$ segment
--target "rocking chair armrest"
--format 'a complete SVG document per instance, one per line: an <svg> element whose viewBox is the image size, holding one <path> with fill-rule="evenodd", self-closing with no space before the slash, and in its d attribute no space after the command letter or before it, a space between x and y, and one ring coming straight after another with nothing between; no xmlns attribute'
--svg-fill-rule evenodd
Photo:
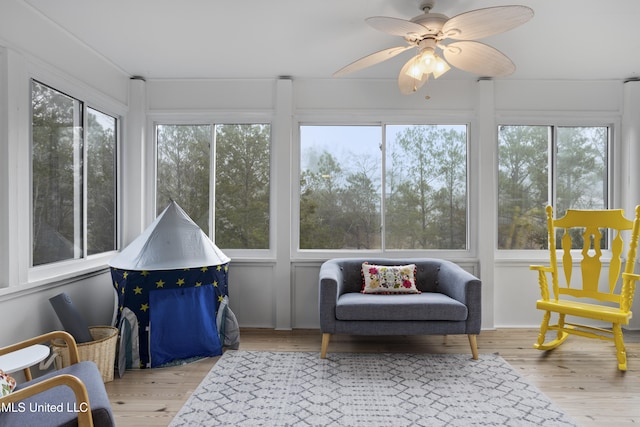
<svg viewBox="0 0 640 427"><path fill-rule="evenodd" d="M624 273L623 271L622 275L623 279L627 279L635 281L640 281L640 274L630 273Z"/></svg>
<svg viewBox="0 0 640 427"><path fill-rule="evenodd" d="M640 280L640 274L628 273L622 272L622 287L620 295L621 297L620 307L622 311L628 312L631 310L633 302L636 286L635 282Z"/></svg>
<svg viewBox="0 0 640 427"><path fill-rule="evenodd" d="M530 270L538 271L538 279L540 290L541 296L543 300L548 301L550 297L549 287L547 277L545 273L552 273L553 271L552 267L548 266L536 265L530 265ZM554 294L557 294L557 289L554 288Z"/></svg>
<svg viewBox="0 0 640 427"><path fill-rule="evenodd" d="M530 270L533 270L541 272L551 272L553 271L552 267L548 266L536 265L531 265L529 266Z"/></svg>

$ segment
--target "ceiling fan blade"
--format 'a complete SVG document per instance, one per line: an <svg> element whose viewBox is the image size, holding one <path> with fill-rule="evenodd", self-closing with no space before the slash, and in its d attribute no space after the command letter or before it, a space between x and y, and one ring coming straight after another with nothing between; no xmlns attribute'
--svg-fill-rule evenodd
<svg viewBox="0 0 640 427"><path fill-rule="evenodd" d="M533 17L534 13L532 9L528 7L519 5L510 5L508 6L501 6L478 9L457 15L449 19L444 25L442 29L443 34L448 38L459 40L477 40L504 32L512 29L527 22Z"/></svg>
<svg viewBox="0 0 640 427"><path fill-rule="evenodd" d="M483 43L472 41L462 41L458 42L454 42L442 47L446 61L459 69L485 77L499 77L509 75L515 71L515 65L508 57L498 50Z"/></svg>
<svg viewBox="0 0 640 427"><path fill-rule="evenodd" d="M413 47L414 46L400 46L386 49L373 53L357 60L337 71L333 75L333 77L337 77L366 68L394 57L399 54Z"/></svg>
<svg viewBox="0 0 640 427"><path fill-rule="evenodd" d="M411 38L417 38L421 35L428 33L428 29L422 25L406 20L398 18L379 16L375 16L364 19L369 25L378 30L393 35Z"/></svg>
<svg viewBox="0 0 640 427"><path fill-rule="evenodd" d="M410 75L409 70L413 66L415 61L417 57L415 56L405 63L405 64L400 71L398 78L398 84L401 94L408 95L415 92L427 82L428 78L428 74L422 74L420 79L415 78Z"/></svg>

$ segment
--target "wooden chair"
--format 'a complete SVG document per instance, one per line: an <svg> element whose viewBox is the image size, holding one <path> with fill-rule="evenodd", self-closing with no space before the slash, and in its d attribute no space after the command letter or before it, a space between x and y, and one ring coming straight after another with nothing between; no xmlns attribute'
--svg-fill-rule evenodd
<svg viewBox="0 0 640 427"><path fill-rule="evenodd" d="M54 339L64 340L69 349L70 366L46 374L42 376L18 385L12 393L0 398L0 405L8 411L0 411L0 425L77 425L81 427L100 426L115 427L112 411L100 372L94 362L80 361L75 340L70 334L64 331L53 331L0 349L0 355L7 354L32 345L49 342ZM60 405L63 411L41 411L33 408L40 408L40 405ZM29 379L30 375L24 375Z"/></svg>
<svg viewBox="0 0 640 427"><path fill-rule="evenodd" d="M536 302L537 309L543 310L544 314L537 342L533 347L542 350L551 350L563 343L570 334L615 342L617 353L618 369L624 372L627 368L627 360L621 325L627 325L632 316L631 310L636 284L640 277L634 270L640 225L640 206L636 207L634 221L625 218L622 210L568 210L565 216L554 220L552 206L546 207L550 254L550 266L532 265L530 269L538 271L540 290L543 297ZM588 325L566 322L566 315L583 319ZM603 252L602 248L607 238L607 231L611 232L610 249ZM612 330L596 327L598 321L612 323ZM545 343L546 335L549 330L558 332L555 338ZM558 314L558 324L549 324L552 312ZM626 246L622 235L628 235L626 260L622 258ZM608 275L604 260L610 252ZM551 276L552 296L549 289L547 273ZM561 246L556 250L556 232ZM561 269L558 265L557 255L561 256Z"/></svg>

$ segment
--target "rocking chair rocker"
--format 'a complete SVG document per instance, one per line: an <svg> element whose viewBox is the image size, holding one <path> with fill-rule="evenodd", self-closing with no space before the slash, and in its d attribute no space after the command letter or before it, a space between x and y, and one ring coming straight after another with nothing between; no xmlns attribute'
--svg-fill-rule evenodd
<svg viewBox="0 0 640 427"><path fill-rule="evenodd" d="M622 210L568 210L565 216L554 220L552 206L546 207L550 257L550 266L532 265L529 269L537 271L542 298L537 301L536 308L545 311L535 349L551 350L563 343L570 334L615 342L619 370L627 371L627 360L621 325L627 325L632 316L631 310L636 284L640 276L634 273L640 226L640 206L636 207L634 221L625 218ZM609 251L611 256L607 275L600 273L606 271L602 249L607 238L607 230L612 231ZM588 325L566 322L566 315L590 320ZM627 246L627 256L624 261L622 257L625 244L621 236L631 230ZM557 332L556 338L545 343L546 335L549 330ZM611 323L611 330L596 326L598 321ZM552 312L558 314L558 323L554 325L549 324ZM553 296L550 295L546 273L550 273ZM560 270L556 257L556 250L562 257ZM561 246L556 248L556 232ZM574 260L575 256L576 268L573 272Z"/></svg>

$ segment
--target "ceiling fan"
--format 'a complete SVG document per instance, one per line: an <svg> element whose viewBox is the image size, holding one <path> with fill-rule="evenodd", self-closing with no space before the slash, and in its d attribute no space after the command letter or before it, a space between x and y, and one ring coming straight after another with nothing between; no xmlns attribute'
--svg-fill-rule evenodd
<svg viewBox="0 0 640 427"><path fill-rule="evenodd" d="M525 23L533 17L534 11L527 6L511 5L483 8L462 13L450 18L442 14L430 12L436 0L425 0L420 2L419 7L424 13L409 20L382 16L369 17L365 21L374 28L383 32L404 38L407 45L384 49L359 59L334 73L334 77L357 71L384 61L413 48L417 50L416 54L403 65L398 77L398 82L401 93L410 94L416 91L428 81L430 75L437 78L448 71L451 65L464 71L476 74L483 77L499 77L509 75L515 71L515 65L509 58L498 50L477 40L510 30ZM444 59L439 56L438 51L443 53Z"/></svg>

